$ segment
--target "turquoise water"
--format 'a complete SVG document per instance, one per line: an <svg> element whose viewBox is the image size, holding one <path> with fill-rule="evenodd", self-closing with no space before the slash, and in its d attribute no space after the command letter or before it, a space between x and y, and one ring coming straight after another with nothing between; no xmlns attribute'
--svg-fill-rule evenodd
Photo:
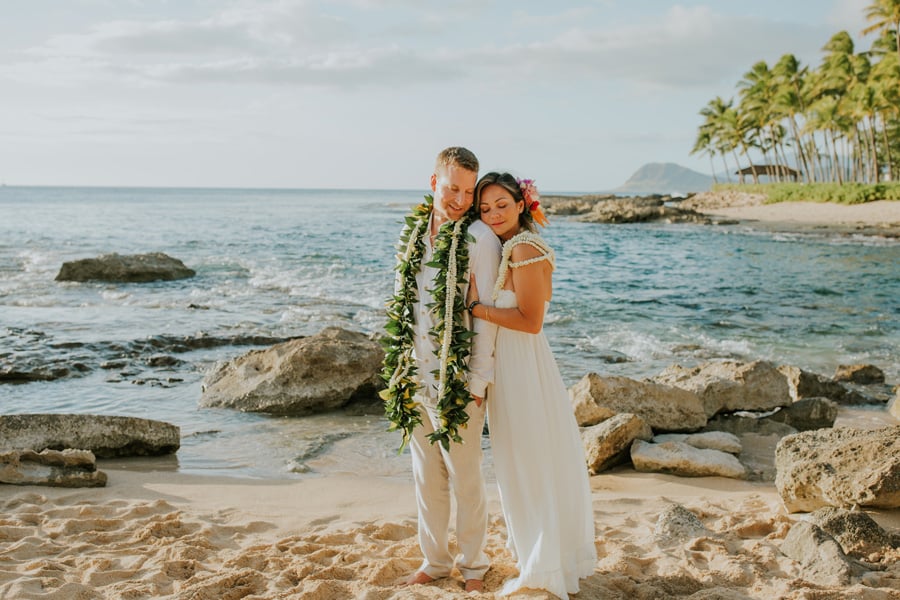
<svg viewBox="0 0 900 600"><path fill-rule="evenodd" d="M203 375L216 362L250 351L254 340L312 334L331 324L373 333L383 325L382 304L392 285L393 245L406 209L422 197L419 191L249 190L0 187L0 371L23 365L69 368L70 375L54 381L0 385L0 412L82 412L137 415L180 424L185 439L172 468L253 476L306 476L317 473L377 471L389 476L406 473L407 459L395 456L396 436L386 433L379 414L280 419L197 407ZM741 226L585 224L558 217L545 232L558 257L553 304L545 329L569 385L589 371L638 378L650 376L675 363L688 366L712 359L769 360L831 375L838 364L864 362L879 365L892 383L900 382L900 242L882 238L764 232ZM58 283L53 280L63 262L113 252L128 253L163 251L198 271L194 279L150 284Z"/></svg>

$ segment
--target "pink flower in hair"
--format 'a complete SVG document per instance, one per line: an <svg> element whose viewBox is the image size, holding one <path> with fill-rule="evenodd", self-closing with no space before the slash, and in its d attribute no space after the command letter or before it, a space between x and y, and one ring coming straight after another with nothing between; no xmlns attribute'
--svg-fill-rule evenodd
<svg viewBox="0 0 900 600"><path fill-rule="evenodd" d="M522 192L524 197L530 208L535 203L539 201L539 193L533 179L517 179L517 182Z"/></svg>
<svg viewBox="0 0 900 600"><path fill-rule="evenodd" d="M516 179L527 205L535 221L540 225L545 227L549 224L540 206L539 200L540 196L533 179Z"/></svg>

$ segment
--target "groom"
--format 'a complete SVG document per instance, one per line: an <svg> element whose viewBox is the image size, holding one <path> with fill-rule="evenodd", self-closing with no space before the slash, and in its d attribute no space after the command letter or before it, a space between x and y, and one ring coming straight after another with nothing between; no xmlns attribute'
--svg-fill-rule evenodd
<svg viewBox="0 0 900 600"><path fill-rule="evenodd" d="M485 321L472 319L462 310L456 309L467 326L475 332L468 362L467 386L473 400L466 405L467 425L459 430L461 443L432 443L428 436L446 425L437 409L439 383L437 379L441 372L441 344L430 332L436 326L435 318L442 307L434 306L435 277L448 266L434 264L435 242L442 224L461 220L472 207L479 166L476 156L464 147L449 147L438 155L430 183L433 194L433 207L424 236L424 251L415 281L418 300L414 303L413 347L418 384L415 400L419 403L422 414L421 424L413 429L410 442L418 512L418 537L424 560L418 570L407 579L407 584L427 583L449 575L455 563L465 580L466 591L482 591L482 579L490 564L484 551L487 523L486 492L481 469L482 457L481 440L486 408L484 401L488 384L493 382L494 351L496 326ZM468 249L468 281L474 276L479 290L492 290L496 281L502 248L497 237L482 221L475 219L469 224L467 237L462 231L462 241ZM448 547L452 492L457 504L456 533L459 553L454 559ZM463 300L456 306L465 305L467 289L459 289Z"/></svg>

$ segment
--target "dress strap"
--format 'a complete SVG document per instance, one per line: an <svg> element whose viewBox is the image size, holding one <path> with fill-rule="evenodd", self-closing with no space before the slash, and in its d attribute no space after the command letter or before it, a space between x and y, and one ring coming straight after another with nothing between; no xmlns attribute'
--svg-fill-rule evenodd
<svg viewBox="0 0 900 600"><path fill-rule="evenodd" d="M542 261L546 260L551 263L551 268L555 268L555 258L553 250L549 248L546 244L542 245L529 240L525 240L521 242L532 246L542 252L542 254L532 258L517 262L508 262L508 268L517 268L522 267Z"/></svg>
<svg viewBox="0 0 900 600"><path fill-rule="evenodd" d="M545 260L550 261L551 269L555 269L555 253L546 241L538 235L530 231L524 231L504 243L497 281L492 296L495 302L500 292L504 287L509 269L522 267ZM527 244L535 248L543 254L538 256L518 262L510 262L511 250L519 244Z"/></svg>

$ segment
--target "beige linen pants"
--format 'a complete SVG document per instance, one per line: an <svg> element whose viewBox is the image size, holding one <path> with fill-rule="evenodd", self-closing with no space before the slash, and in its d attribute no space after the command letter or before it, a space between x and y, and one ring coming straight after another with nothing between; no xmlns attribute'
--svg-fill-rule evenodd
<svg viewBox="0 0 900 600"><path fill-rule="evenodd" d="M418 538L424 559L419 570L434 578L448 577L454 564L449 548L449 530L452 493L457 505L456 534L459 552L454 562L464 579L482 579L489 566L489 560L484 551L487 523L487 507L485 485L482 473L482 459L481 438L485 416L485 402L479 408L473 400L467 407L469 418L467 428L460 431L463 444L451 442L449 451L444 450L440 443L431 444L427 436L434 431L439 419L434 408L428 406L424 397L417 397L423 408L422 424L414 429L410 446L418 512Z"/></svg>

